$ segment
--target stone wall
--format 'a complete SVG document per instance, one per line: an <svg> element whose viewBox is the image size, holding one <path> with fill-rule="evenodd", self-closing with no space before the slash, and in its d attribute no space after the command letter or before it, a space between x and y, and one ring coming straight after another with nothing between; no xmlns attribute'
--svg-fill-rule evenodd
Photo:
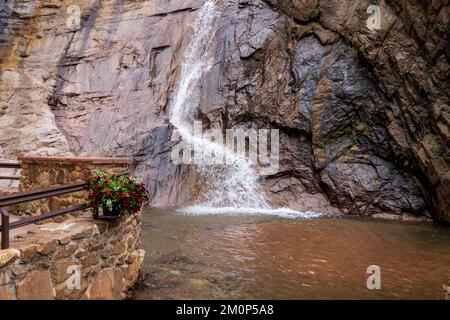
<svg viewBox="0 0 450 320"><path fill-rule="evenodd" d="M126 172L133 160L126 158L97 158L75 157L49 157L26 156L18 158L21 162L21 178L19 188L20 192L35 190L71 183L85 181L97 170L101 170L106 172L111 175ZM87 202L87 193L83 191L73 194L58 196L36 201L22 205L12 210L11 214L22 215L38 215L62 208Z"/></svg>
<svg viewBox="0 0 450 320"><path fill-rule="evenodd" d="M93 220L91 214L86 213L76 218L72 218L62 223L48 223L44 225L34 225L15 230L21 233L11 233L10 249L0 251L0 300L69 299L121 299L126 297L126 292L136 282L144 257L144 251L139 249L140 245L140 229L141 219L139 215L110 221Z"/></svg>

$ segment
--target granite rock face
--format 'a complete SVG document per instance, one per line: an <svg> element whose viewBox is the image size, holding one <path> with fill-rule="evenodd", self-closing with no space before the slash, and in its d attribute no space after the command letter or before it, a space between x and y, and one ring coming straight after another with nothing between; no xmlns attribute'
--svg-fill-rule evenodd
<svg viewBox="0 0 450 320"><path fill-rule="evenodd" d="M0 61L1 75L0 120L2 131L0 146L3 157L13 158L20 154L49 155L130 156L138 159L138 170L146 179L156 204L168 205L183 201L180 180L181 169L170 164L171 136L172 129L168 120L170 98L176 84L180 65L189 37L196 10L203 2L195 1L75 1L71 3L79 6L81 12L80 27L74 30L66 28L68 4L56 1L19 1L2 3Z"/></svg>
<svg viewBox="0 0 450 320"><path fill-rule="evenodd" d="M198 117L210 128L276 128L280 130L280 171L275 175L262 177L262 187L271 203L304 210L372 215L384 213L429 216L439 220L450 220L448 154L449 134L449 1L381 1L381 30L370 31L366 25L370 1L255 0L237 1L216 1L220 16L216 23L214 56L216 63L203 79ZM73 31L66 27L67 5L55 0L41 1L3 1L0 19L0 119L1 129L0 144L2 156L12 158L21 153L62 154L135 157L138 172L144 176L150 188L154 206L178 206L192 201L195 172L190 166L176 166L170 160L173 128L169 122L173 95L177 87L183 57L192 35L192 25L203 1L162 0L158 1L72 1L81 8L81 25Z"/></svg>

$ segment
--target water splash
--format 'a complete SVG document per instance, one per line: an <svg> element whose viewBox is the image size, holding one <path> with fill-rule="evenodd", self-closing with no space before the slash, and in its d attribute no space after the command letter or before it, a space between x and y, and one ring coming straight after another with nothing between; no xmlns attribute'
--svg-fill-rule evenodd
<svg viewBox="0 0 450 320"><path fill-rule="evenodd" d="M310 211L302 212L297 211L292 209L285 208L273 209L251 208L239 207L241 208L227 207L212 207L196 206L183 209L177 211L185 214L194 216L209 215L244 215L267 216L277 216L290 219L305 219L316 218L322 216L322 214Z"/></svg>

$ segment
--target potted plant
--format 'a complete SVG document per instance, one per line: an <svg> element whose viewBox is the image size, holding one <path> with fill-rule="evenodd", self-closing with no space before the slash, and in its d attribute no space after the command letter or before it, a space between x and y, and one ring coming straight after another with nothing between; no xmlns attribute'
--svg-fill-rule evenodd
<svg viewBox="0 0 450 320"><path fill-rule="evenodd" d="M108 175L105 171L97 171L87 183L86 188L89 193L89 198L91 209L98 218L99 210L101 208L105 217L122 217L127 215L138 214L143 206L148 200L148 193L143 183L139 183L135 177L123 176L116 177Z"/></svg>

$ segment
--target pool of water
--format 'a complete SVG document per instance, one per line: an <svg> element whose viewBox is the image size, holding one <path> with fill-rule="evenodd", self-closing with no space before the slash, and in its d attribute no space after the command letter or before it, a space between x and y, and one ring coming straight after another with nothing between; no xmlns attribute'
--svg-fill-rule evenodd
<svg viewBox="0 0 450 320"><path fill-rule="evenodd" d="M134 295L135 299L444 299L443 285L448 283L450 272L450 229L430 223L394 222L365 218L334 218L288 219L275 216L238 214L232 215L221 214L193 216L173 211L152 209L143 212L142 248L147 252L143 269L144 276ZM381 289L369 290L367 286L367 267L375 264L381 269Z"/></svg>

